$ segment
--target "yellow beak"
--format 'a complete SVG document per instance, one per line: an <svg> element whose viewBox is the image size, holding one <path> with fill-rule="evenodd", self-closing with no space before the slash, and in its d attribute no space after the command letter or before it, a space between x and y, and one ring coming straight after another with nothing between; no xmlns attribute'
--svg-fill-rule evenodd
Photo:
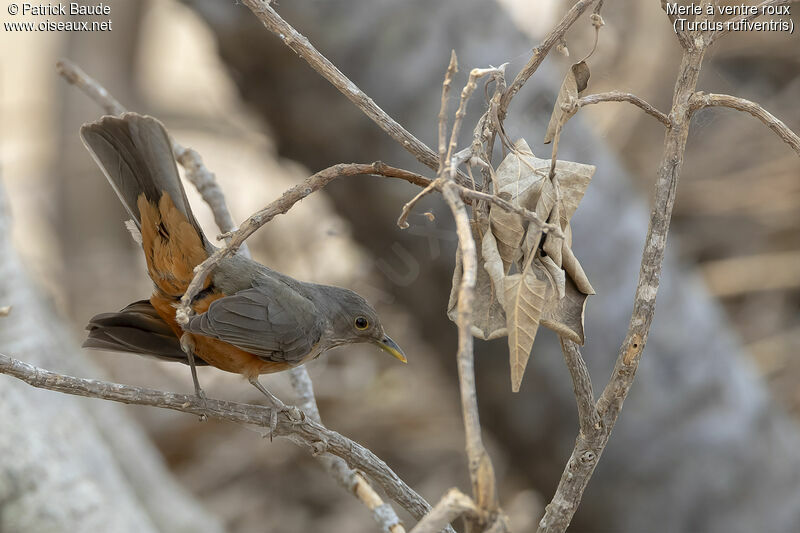
<svg viewBox="0 0 800 533"><path fill-rule="evenodd" d="M376 341L376 344L383 350L402 362L407 364L407 360L404 353L400 347L388 336L384 335L383 339L379 341Z"/></svg>

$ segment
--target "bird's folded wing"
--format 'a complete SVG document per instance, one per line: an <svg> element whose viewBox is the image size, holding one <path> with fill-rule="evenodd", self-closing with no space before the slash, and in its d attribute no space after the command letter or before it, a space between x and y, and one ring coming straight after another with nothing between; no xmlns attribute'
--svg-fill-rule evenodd
<svg viewBox="0 0 800 533"><path fill-rule="evenodd" d="M260 357L267 361L297 364L314 349L324 333L324 322L313 303L286 285L278 282L267 286L248 289L212 302L206 313L192 317L186 327L187 331L221 340Z"/></svg>

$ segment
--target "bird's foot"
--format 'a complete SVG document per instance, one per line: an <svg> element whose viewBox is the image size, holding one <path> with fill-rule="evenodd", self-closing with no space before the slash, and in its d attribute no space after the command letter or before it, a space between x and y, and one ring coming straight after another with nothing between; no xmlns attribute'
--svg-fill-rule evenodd
<svg viewBox="0 0 800 533"><path fill-rule="evenodd" d="M278 409L275 407L270 407L270 415L269 436L270 442L272 442L277 426Z"/></svg>
<svg viewBox="0 0 800 533"><path fill-rule="evenodd" d="M197 387L195 391L196 396L200 405L200 411L199 421L204 422L208 420L208 416L207 414L208 410L207 403L207 398L204 391L201 388Z"/></svg>
<svg viewBox="0 0 800 533"><path fill-rule="evenodd" d="M306 414L302 410L295 406L286 406L285 410L289 419L292 424L300 424L306 421Z"/></svg>

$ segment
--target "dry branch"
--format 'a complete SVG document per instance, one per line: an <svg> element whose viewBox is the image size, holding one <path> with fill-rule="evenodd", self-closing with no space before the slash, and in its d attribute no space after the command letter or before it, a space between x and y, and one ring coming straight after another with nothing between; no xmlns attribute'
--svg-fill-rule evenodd
<svg viewBox="0 0 800 533"><path fill-rule="evenodd" d="M644 100L633 94L616 91L611 91L604 93L598 93L584 96L578 99L576 103L578 107L606 102L628 102L640 108L644 111L658 120L667 127L671 127L669 117Z"/></svg>
<svg viewBox="0 0 800 533"><path fill-rule="evenodd" d="M75 395L132 404L169 409L196 415L204 414L209 417L266 428L270 427L272 412L269 407L219 400L208 398L204 401L196 396L172 393L108 382L99 380L78 378L52 372L0 354L0 372L17 378L35 387ZM421 519L431 508L425 500L403 482L384 462L363 446L312 420L296 408L290 407L278 412L274 436L288 438L314 454L329 453L341 458L351 467L362 471L379 484L388 495L417 519Z"/></svg>
<svg viewBox="0 0 800 533"><path fill-rule="evenodd" d="M497 509L497 500L494 471L490 459L482 441L475 384L474 359L474 340L471 330L474 293L478 267L476 245L474 241L466 208L453 183L448 183L442 188L442 193L450 208L456 221L457 231L463 264L463 271L458 300L458 349L457 358L462 407L466 436L466 448L473 488L473 497L481 510L493 511Z"/></svg>
<svg viewBox="0 0 800 533"><path fill-rule="evenodd" d="M577 20L596 0L578 0L557 25L533 51L532 56L528 62L518 74L501 98L498 111L501 120L506 116L507 109L512 99L527 81L536 71L552 48L564 39L565 34Z"/></svg>
<svg viewBox="0 0 800 533"><path fill-rule="evenodd" d="M667 7L668 0L661 0L661 7L670 21L671 25L676 33L679 42L684 49L690 48L693 46L691 37L685 29L679 29L677 23L677 16L668 12Z"/></svg>
<svg viewBox="0 0 800 533"><path fill-rule="evenodd" d="M480 511L472 500L457 489L453 488L448 491L434 507L409 533L436 533L440 531L444 525L452 522L460 516L465 515L475 518L480 516Z"/></svg>
<svg viewBox="0 0 800 533"><path fill-rule="evenodd" d="M309 40L290 25L270 6L270 0L241 0L264 25L268 30L280 38L282 42L296 53L316 71L328 81L390 136L421 162L433 170L437 169L439 162L437 154L404 128L375 103L372 99L361 90L331 62L312 45Z"/></svg>
<svg viewBox="0 0 800 533"><path fill-rule="evenodd" d="M560 342L565 361L573 382L573 388L576 399L580 431L585 435L590 435L598 429L600 419L595 405L595 401L591 379L587 367L577 344L570 340L560 337Z"/></svg>
<svg viewBox="0 0 800 533"><path fill-rule="evenodd" d="M767 111L757 103L741 98L723 94L705 93L701 91L696 93L691 97L690 104L693 111L708 107L726 107L748 113L758 119L775 133L795 151L800 156L800 137L789 128L779 119Z"/></svg>

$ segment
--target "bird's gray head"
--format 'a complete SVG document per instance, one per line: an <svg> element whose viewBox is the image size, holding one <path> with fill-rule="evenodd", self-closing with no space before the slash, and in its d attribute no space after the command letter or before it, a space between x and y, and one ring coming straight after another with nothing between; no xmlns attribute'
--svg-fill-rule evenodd
<svg viewBox="0 0 800 533"><path fill-rule="evenodd" d="M328 320L334 346L354 343L371 342L402 362L406 363L406 358L402 350L385 332L376 311L369 305L365 299L353 291L337 287L321 285L316 285L313 298L317 306L321 309Z"/></svg>

